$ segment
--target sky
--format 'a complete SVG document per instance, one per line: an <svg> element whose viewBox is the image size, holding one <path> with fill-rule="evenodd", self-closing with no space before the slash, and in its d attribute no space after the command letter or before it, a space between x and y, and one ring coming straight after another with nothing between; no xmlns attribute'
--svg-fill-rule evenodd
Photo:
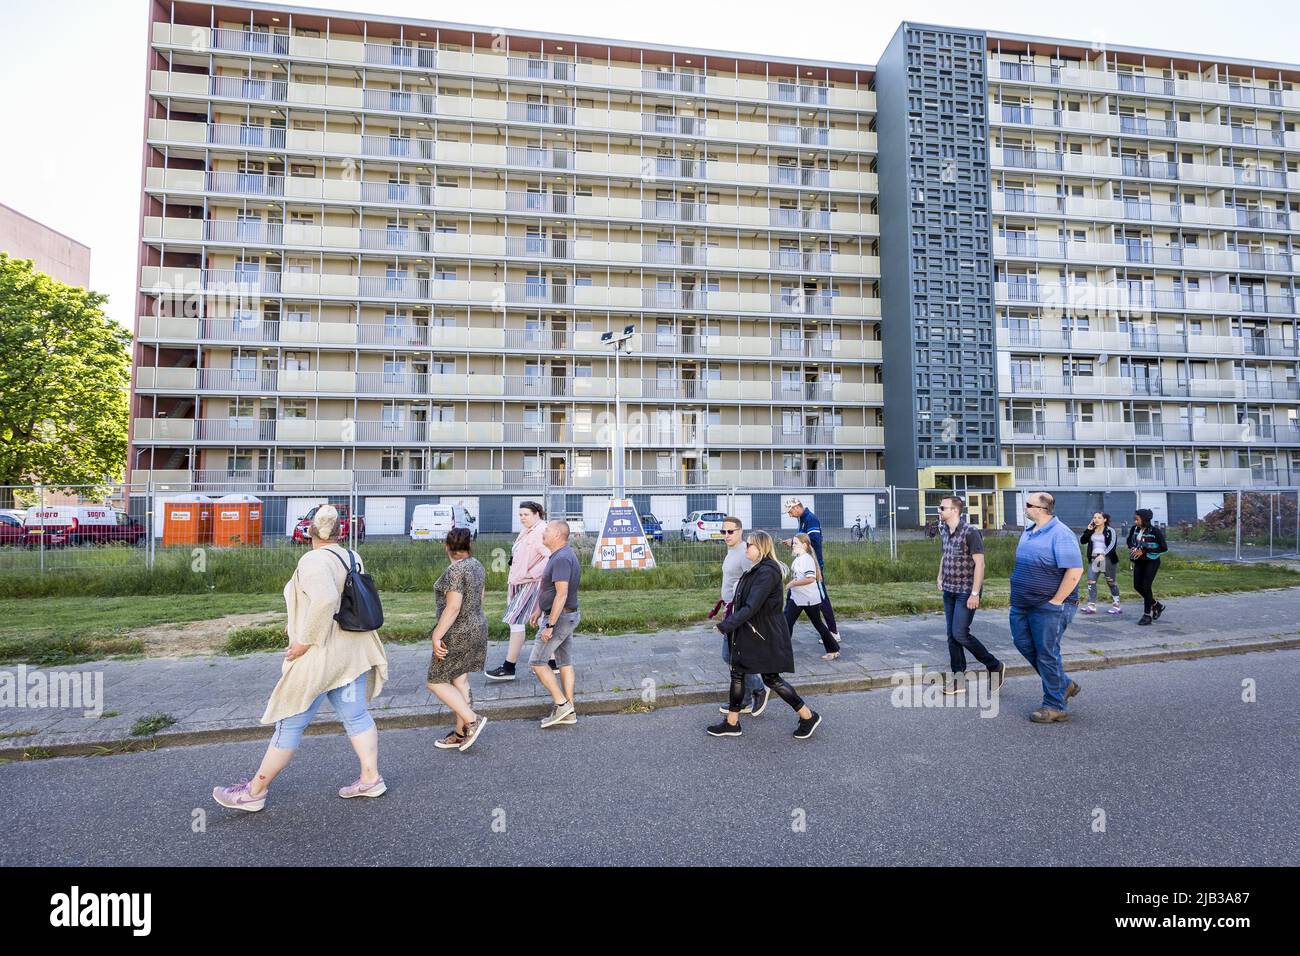
<svg viewBox="0 0 1300 956"><path fill-rule="evenodd" d="M1029 0L979 4L963 0L921 0L900 4L855 0L714 2L657 0L653 3L481 0L471 5L440 5L421 0L322 0L310 4L287 1L293 5L674 45L857 63L876 63L900 21L907 20L1177 51L1294 63L1300 61L1300 5L1291 0L1148 2L1117 0L1064 3ZM92 247L91 287L109 295L108 314L130 328L138 242L147 14L146 0L0 0L0 167L0 201Z"/></svg>

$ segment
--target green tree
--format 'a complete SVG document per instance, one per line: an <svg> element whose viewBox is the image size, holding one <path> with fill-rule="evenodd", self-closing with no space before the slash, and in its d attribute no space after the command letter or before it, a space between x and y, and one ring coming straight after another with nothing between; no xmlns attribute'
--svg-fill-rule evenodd
<svg viewBox="0 0 1300 956"><path fill-rule="evenodd" d="M128 442L130 334L104 314L105 295L59 282L35 269L33 263L0 253L0 486L40 483L49 486L102 485L122 478ZM0 505L11 508L14 496L8 488L0 491Z"/></svg>

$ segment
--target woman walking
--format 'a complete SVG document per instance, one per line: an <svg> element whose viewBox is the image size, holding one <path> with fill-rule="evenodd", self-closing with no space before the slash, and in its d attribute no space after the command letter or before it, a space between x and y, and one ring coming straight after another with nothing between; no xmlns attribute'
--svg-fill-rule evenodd
<svg viewBox="0 0 1300 956"><path fill-rule="evenodd" d="M431 635L433 654L427 677L427 686L455 714L456 722L452 732L434 744L440 748L467 751L478 738L488 719L473 711L468 675L483 668L486 656L488 626L483 607L485 568L472 556L471 532L466 528L455 528L448 532L444 545L450 564L434 584L438 620Z"/></svg>
<svg viewBox="0 0 1300 956"><path fill-rule="evenodd" d="M792 637L795 624L801 613L806 613L821 639L826 651L821 659L830 661L838 658L841 646L827 625L821 612L822 593L820 588L821 572L816 560L810 538L805 534L797 534L790 540L793 556L791 568L791 582L784 609L784 616Z"/></svg>
<svg viewBox="0 0 1300 956"><path fill-rule="evenodd" d="M1128 532L1127 543L1132 561L1134 588L1143 598L1144 612L1137 624L1148 625L1159 619L1165 609L1165 605L1154 598L1153 583L1159 569L1159 559L1168 549L1163 531L1153 523L1153 512L1149 509L1136 509L1134 516L1134 523Z"/></svg>
<svg viewBox="0 0 1300 956"><path fill-rule="evenodd" d="M712 736L741 736L739 715L746 698L745 674L760 673L764 683L798 713L799 721L793 736L801 740L810 737L821 721L821 716L807 706L794 689L780 675L795 669L788 625L782 613L784 580L788 569L775 559L773 538L764 531L752 531L746 541L747 555L753 566L740 577L731 611L717 627L730 641L730 682L728 712L725 720L706 729Z"/></svg>
<svg viewBox="0 0 1300 956"><path fill-rule="evenodd" d="M1121 614L1120 595L1116 577L1119 557L1117 548L1118 536L1112 527L1110 515L1101 511L1093 514L1092 520L1080 536L1080 542L1087 545L1088 587L1088 602L1081 612L1086 615L1096 614L1096 596L1099 576L1104 576L1109 586L1112 599L1112 604L1107 613L1115 615Z"/></svg>
<svg viewBox="0 0 1300 956"><path fill-rule="evenodd" d="M512 546L508 583L508 605L502 620L510 627L510 639L504 664L484 674L490 679L507 681L516 679L516 666L526 639L526 625L536 607L541 578L550 552L541 540L545 529L545 509L537 501L524 501L519 506L518 515L522 527Z"/></svg>
<svg viewBox="0 0 1300 956"><path fill-rule="evenodd" d="M361 569L361 559L335 542L340 517L333 505L319 506L308 530L312 550L302 556L285 590L289 644L279 679L260 722L276 724L276 730L253 780L213 789L213 798L224 807L259 812L264 806L270 784L290 762L310 721L327 698L346 731L360 763L360 778L338 791L340 798L379 797L387 788L378 771L377 730L366 703L380 691L387 678L387 658L377 632L345 632L335 621L351 557Z"/></svg>

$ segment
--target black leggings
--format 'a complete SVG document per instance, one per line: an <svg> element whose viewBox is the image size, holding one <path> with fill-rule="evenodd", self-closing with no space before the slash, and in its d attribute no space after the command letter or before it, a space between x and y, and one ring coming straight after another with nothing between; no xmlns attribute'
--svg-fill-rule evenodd
<svg viewBox="0 0 1300 956"><path fill-rule="evenodd" d="M779 696L793 709L797 711L803 708L804 702L792 686L777 673L761 674L765 685ZM738 714L744 705L746 695L745 672L732 667L731 674L728 708L730 712Z"/></svg>
<svg viewBox="0 0 1300 956"><path fill-rule="evenodd" d="M1159 570L1159 560L1146 559L1133 562L1133 581L1135 591L1143 597L1144 614L1150 614L1156 602L1153 592L1153 582Z"/></svg>
<svg viewBox="0 0 1300 956"><path fill-rule="evenodd" d="M799 605L795 603L793 597L787 595L787 600L784 610L784 615L791 633L801 613L806 613L820 637L827 652L831 653L839 651L840 647L823 617L822 608L826 605Z"/></svg>

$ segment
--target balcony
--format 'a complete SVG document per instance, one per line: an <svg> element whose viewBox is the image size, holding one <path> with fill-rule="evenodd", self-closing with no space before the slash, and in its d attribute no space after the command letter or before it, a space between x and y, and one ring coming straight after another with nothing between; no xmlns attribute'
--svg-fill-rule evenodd
<svg viewBox="0 0 1300 956"><path fill-rule="evenodd" d="M771 311L775 313L792 314L828 315L834 314L834 303L837 295L831 290L819 290L812 292L801 290L791 290L771 294Z"/></svg>
<svg viewBox="0 0 1300 956"><path fill-rule="evenodd" d="M523 122L557 126L574 126L576 122L575 108L568 106L512 101L507 101L506 106L506 119L511 122Z"/></svg>
<svg viewBox="0 0 1300 956"><path fill-rule="evenodd" d="M684 93L705 93L708 78L705 74L666 70L650 70L643 69L640 72L642 89Z"/></svg>
<svg viewBox="0 0 1300 956"><path fill-rule="evenodd" d="M556 214L565 215L574 212L574 197L567 193L557 192L507 191L505 195L505 207L507 211L518 211L545 214Z"/></svg>
<svg viewBox="0 0 1300 956"><path fill-rule="evenodd" d="M666 135L680 135L702 137L706 136L706 120L700 117L655 113L641 113L641 126L643 132Z"/></svg>
<svg viewBox="0 0 1300 956"><path fill-rule="evenodd" d="M214 50L281 56L289 56L290 36L287 34L219 28L211 29L211 45Z"/></svg>
<svg viewBox="0 0 1300 956"><path fill-rule="evenodd" d="M647 308L664 309L704 310L709 308L708 302L709 294L706 290L660 286L662 287L642 289L642 305Z"/></svg>
<svg viewBox="0 0 1300 956"><path fill-rule="evenodd" d="M776 185L786 185L798 187L809 187L830 188L830 170L805 166L783 165L769 166L769 183Z"/></svg>
<svg viewBox="0 0 1300 956"><path fill-rule="evenodd" d="M552 282L529 282L523 283L506 283L504 287L506 302L533 305L573 304L573 287L567 284Z"/></svg>
<svg viewBox="0 0 1300 956"><path fill-rule="evenodd" d="M770 252L770 267L775 270L803 272L830 272L832 268L832 253L794 249L779 249Z"/></svg>
<svg viewBox="0 0 1300 956"><path fill-rule="evenodd" d="M248 101L278 103L288 103L288 82L280 80L260 79L223 75L212 75L210 79L210 94L215 97L230 98Z"/></svg>
<svg viewBox="0 0 1300 956"><path fill-rule="evenodd" d="M779 102L824 105L828 103L828 88L822 85L808 84L780 81L768 81L768 99Z"/></svg>
<svg viewBox="0 0 1300 956"><path fill-rule="evenodd" d="M363 44L363 59L366 64L373 65L404 67L431 70L437 67L437 50L432 48L397 42L385 43L367 43Z"/></svg>
<svg viewBox="0 0 1300 956"><path fill-rule="evenodd" d="M829 144L830 127L823 127L801 126L789 124L768 124L768 141L773 143L797 145L819 145L824 146Z"/></svg>
<svg viewBox="0 0 1300 956"><path fill-rule="evenodd" d="M262 148L276 150L284 150L286 145L286 129L282 127L247 124L248 125L217 123L212 123L207 126L208 133L207 140L210 145L233 146L243 148Z"/></svg>
<svg viewBox="0 0 1300 956"><path fill-rule="evenodd" d="M432 161L435 157L435 149L434 140L429 137L419 137L363 134L360 138L360 153L365 156L386 157L425 160Z"/></svg>
<svg viewBox="0 0 1300 956"><path fill-rule="evenodd" d="M663 221L702 222L707 220L708 204L695 202L681 202L669 200L642 200L642 218Z"/></svg>
<svg viewBox="0 0 1300 956"><path fill-rule="evenodd" d="M506 56L507 75L511 77L560 82L573 82L575 64L566 60L557 60L534 57Z"/></svg>
<svg viewBox="0 0 1300 956"><path fill-rule="evenodd" d="M704 266L708 264L709 248L703 245L662 243L645 243L641 245L642 261L648 264L696 266Z"/></svg>
<svg viewBox="0 0 1300 956"><path fill-rule="evenodd" d="M831 222L831 214L828 210L785 208L769 208L769 222L773 226L803 229L829 229Z"/></svg>
<svg viewBox="0 0 1300 956"><path fill-rule="evenodd" d="M536 147L508 146L506 150L506 165L529 168L563 170L575 169L576 164L576 153L572 150L556 148Z"/></svg>

